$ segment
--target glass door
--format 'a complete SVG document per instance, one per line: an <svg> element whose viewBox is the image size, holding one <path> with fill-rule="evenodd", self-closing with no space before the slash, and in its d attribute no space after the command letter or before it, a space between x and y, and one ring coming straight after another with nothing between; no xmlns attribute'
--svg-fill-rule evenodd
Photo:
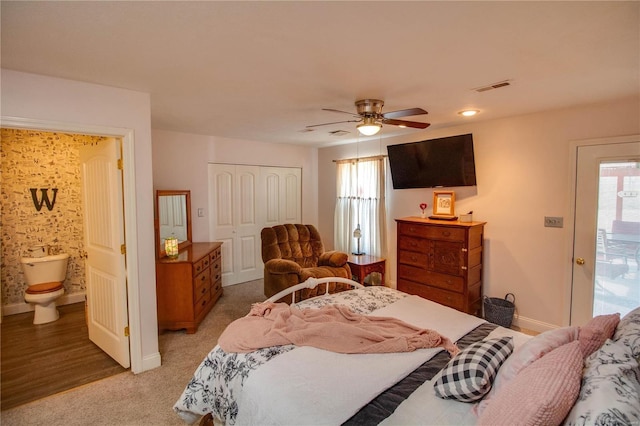
<svg viewBox="0 0 640 426"><path fill-rule="evenodd" d="M576 146L574 230L572 277L570 309L570 325L582 325L597 315L619 312L622 316L640 304L640 279L638 270L640 237L640 135L610 139L601 143L597 142Z"/></svg>
<svg viewBox="0 0 640 426"><path fill-rule="evenodd" d="M594 299L593 316L618 312L623 316L634 308L640 305L640 275L637 270L640 260L640 162L602 161L599 166L599 180L596 243Z"/></svg>

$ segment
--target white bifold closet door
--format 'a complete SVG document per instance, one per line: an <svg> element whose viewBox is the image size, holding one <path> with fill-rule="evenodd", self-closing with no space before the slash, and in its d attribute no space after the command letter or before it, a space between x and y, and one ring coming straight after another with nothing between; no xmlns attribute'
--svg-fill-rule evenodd
<svg viewBox="0 0 640 426"><path fill-rule="evenodd" d="M222 274L223 286L259 279L263 277L263 265L261 255L261 240L260 235L262 228L284 223L301 223L301 168L295 168L223 164L209 163L210 240L222 242Z"/></svg>

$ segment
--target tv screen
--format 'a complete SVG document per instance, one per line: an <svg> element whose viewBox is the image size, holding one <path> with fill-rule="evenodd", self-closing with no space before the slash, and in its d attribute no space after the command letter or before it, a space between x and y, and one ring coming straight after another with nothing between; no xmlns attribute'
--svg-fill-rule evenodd
<svg viewBox="0 0 640 426"><path fill-rule="evenodd" d="M394 189L445 187L470 186L476 186L475 166L472 134L462 135L387 146L388 155Z"/></svg>

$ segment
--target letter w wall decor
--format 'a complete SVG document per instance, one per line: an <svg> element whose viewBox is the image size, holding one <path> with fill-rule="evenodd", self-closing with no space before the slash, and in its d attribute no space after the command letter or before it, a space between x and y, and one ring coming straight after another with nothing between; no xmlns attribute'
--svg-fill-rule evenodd
<svg viewBox="0 0 640 426"><path fill-rule="evenodd" d="M30 190L36 211L40 211L44 203L50 212L53 209L56 199L58 188L52 188L53 195L53 199L50 201L48 194L48 188L40 188L41 194L41 198L42 199L38 200L37 193L37 188L30 188Z"/></svg>

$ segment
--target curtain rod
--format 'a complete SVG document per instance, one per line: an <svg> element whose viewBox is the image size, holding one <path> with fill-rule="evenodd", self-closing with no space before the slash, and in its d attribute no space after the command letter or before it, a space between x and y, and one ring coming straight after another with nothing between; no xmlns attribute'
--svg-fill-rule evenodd
<svg viewBox="0 0 640 426"><path fill-rule="evenodd" d="M375 156L363 157L358 158L354 158L335 160L331 160L336 163L350 162L364 160L373 160L382 159L387 157L387 155L379 155Z"/></svg>

